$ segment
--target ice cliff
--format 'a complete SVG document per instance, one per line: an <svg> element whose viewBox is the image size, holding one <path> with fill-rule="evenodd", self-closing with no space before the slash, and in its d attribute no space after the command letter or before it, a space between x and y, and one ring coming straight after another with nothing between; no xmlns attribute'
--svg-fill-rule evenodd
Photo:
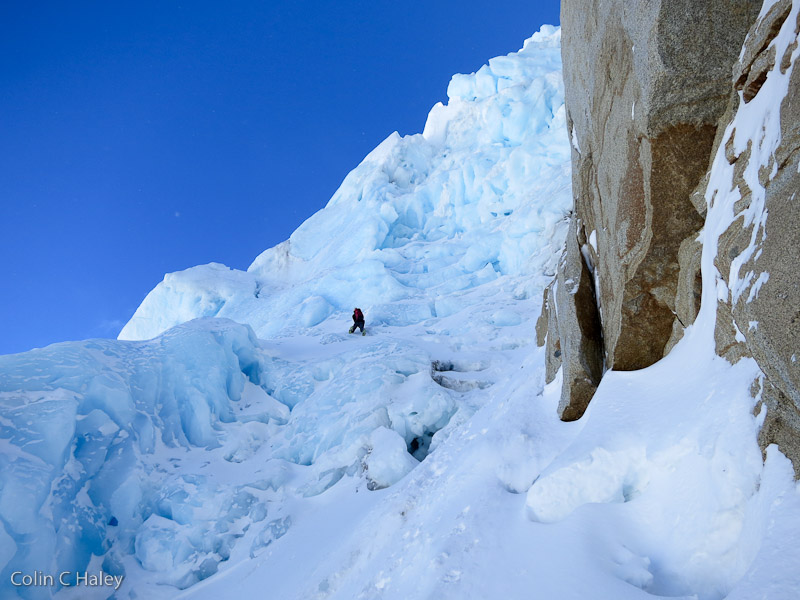
<svg viewBox="0 0 800 600"><path fill-rule="evenodd" d="M560 68L560 31L547 29L533 36L519 53L493 59L473 75L455 75L448 88L448 104L433 106L422 134L403 137L393 132L348 175L325 208L303 223L286 242L263 252L244 273L213 264L170 274L150 293L120 334L120 339L148 339L188 319L206 316L225 317L250 324L260 337L292 334L317 325L334 315L341 321L356 304L368 311L369 326L403 326L451 314L462 307L461 296L468 290L505 276L535 275L544 278L555 269L554 251L563 244L564 217L570 206L569 159Z"/></svg>

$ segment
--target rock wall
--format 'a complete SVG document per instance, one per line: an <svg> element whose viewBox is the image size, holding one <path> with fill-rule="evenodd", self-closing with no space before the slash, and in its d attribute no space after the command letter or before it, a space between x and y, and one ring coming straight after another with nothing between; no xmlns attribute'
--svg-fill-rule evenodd
<svg viewBox="0 0 800 600"><path fill-rule="evenodd" d="M562 4L563 56L569 133L573 141L573 186L576 214L583 224L583 236L596 238L592 259L598 266L598 301L601 308L606 366L618 370L640 369L661 358L674 329L679 271L678 256L681 244L700 229L704 221L689 198L708 168L718 120L725 110L730 90L730 73L747 31L757 15L759 4L746 0L695 0L628 1L565 0Z"/></svg>
<svg viewBox="0 0 800 600"><path fill-rule="evenodd" d="M719 137L715 146L724 148L725 162L732 167L732 177L725 180L727 189L710 190L717 193L733 190L738 194L733 222L720 237L715 264L729 293L718 304L716 333L717 353L734 362L744 355L753 357L765 375L754 390L767 408L767 416L759 438L763 448L775 442L794 462L796 474L800 476L800 203L797 197L800 187L800 70L794 70L800 32L800 7L787 0L781 0L772 4L751 28L738 61L734 66L730 108L723 119L725 135ZM737 128L752 127L754 121L757 125L752 133L737 132ZM712 183L716 178L716 169L711 170Z"/></svg>
<svg viewBox="0 0 800 600"><path fill-rule="evenodd" d="M597 308L592 267L587 264L585 256L587 243L579 234L581 229L578 221L573 215L570 220L565 249L558 266L556 278L544 293L543 311L537 324L537 339L540 345L546 344L546 382L553 381L560 367L563 378L562 393L558 409L559 417L566 421L576 420L583 414L599 383L603 373L603 352L601 323Z"/></svg>
<svg viewBox="0 0 800 600"><path fill-rule="evenodd" d="M765 373L752 390L768 408L761 444L775 442L800 466L800 205L795 195L800 188L800 74L793 71L800 21L791 0L756 2L749 0L626 0L563 0L562 5L562 48L568 128L572 142L574 210L565 252L557 278L548 290L538 338L548 349L548 382L561 367L564 377L559 415L567 421L581 416L604 369L631 370L648 366L667 354L698 314L701 292L699 232L706 218L707 194L719 177L711 161L721 147L733 176L728 191L739 189L734 221L720 238L716 266L730 293L717 305L716 352L732 361L751 355ZM737 142L734 125L742 104L764 102L785 81L779 117L765 105L761 112L777 126L763 127L758 148ZM771 128L776 146L764 149ZM568 281L576 293L564 293Z"/></svg>

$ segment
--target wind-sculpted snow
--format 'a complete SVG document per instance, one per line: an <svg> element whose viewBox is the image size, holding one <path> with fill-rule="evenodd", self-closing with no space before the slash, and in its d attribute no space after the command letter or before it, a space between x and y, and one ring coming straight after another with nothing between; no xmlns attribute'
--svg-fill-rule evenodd
<svg viewBox="0 0 800 600"><path fill-rule="evenodd" d="M455 295L505 275L536 275L544 282L554 267L554 257L562 243L565 230L564 216L571 205L569 167L570 147L567 139L560 62L560 30L544 27L517 53L491 60L474 75L456 75L448 88L449 105L435 105L421 134L402 137L393 132L347 176L326 207L303 223L287 241L259 255L246 273L211 264L168 275L147 297L120 335L120 339L148 339L176 324L200 316L219 316L250 324L261 338L312 327L331 317L339 319L356 304L367 312L370 325L408 325L459 309Z"/></svg>

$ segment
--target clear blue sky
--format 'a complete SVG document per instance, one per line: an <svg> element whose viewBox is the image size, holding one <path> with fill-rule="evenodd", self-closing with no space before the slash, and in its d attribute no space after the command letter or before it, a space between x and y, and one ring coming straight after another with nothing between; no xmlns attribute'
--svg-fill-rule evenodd
<svg viewBox="0 0 800 600"><path fill-rule="evenodd" d="M429 107L444 98L451 74L476 71L488 58L514 51L543 23L558 24L559 1L512 0L505 2L424 1L146 2L24 2L11 0L0 7L0 355L66 340L115 336L150 289L167 273L214 260L242 270L263 250L284 240L300 223L325 204L346 174L394 129L404 134L421 132Z"/></svg>

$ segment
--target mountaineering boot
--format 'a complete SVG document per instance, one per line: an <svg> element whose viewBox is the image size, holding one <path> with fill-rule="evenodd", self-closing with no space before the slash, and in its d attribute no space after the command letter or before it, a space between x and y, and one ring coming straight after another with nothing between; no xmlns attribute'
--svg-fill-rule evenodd
<svg viewBox="0 0 800 600"><path fill-rule="evenodd" d="M366 335L366 331L364 328L361 333L363 337L364 336Z"/></svg>
<svg viewBox="0 0 800 600"><path fill-rule="evenodd" d="M355 329L355 325L353 326L349 329L349 332L350 334L354 333Z"/></svg>

